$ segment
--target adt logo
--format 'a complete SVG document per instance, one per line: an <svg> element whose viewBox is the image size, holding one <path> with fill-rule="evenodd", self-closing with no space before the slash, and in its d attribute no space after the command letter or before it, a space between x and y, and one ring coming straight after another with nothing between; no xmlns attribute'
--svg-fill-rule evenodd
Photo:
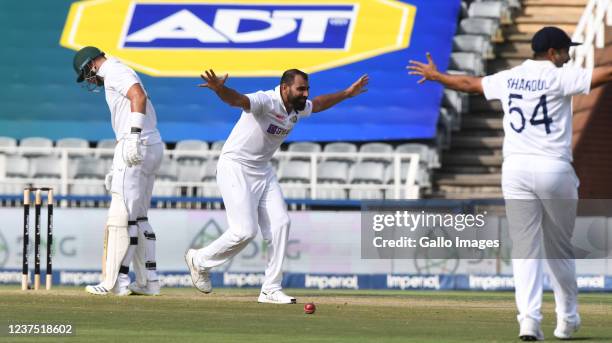
<svg viewBox="0 0 612 343"><path fill-rule="evenodd" d="M155 76L184 77L196 77L207 67L233 76L262 77L278 77L287 69L298 67L308 73L331 69L407 48L411 40L417 9L405 0L235 0L94 0L72 2L61 38L61 45L76 50L89 45L100 47L107 55L116 57L140 72Z"/></svg>
<svg viewBox="0 0 612 343"><path fill-rule="evenodd" d="M132 12L123 46L137 48L229 48L252 49L272 48L285 49L346 49L356 16L355 5L333 6L264 5L162 4L136 4Z"/></svg>

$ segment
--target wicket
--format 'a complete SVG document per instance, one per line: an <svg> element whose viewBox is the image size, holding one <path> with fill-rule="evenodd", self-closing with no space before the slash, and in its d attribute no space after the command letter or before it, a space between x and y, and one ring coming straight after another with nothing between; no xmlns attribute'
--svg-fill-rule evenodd
<svg viewBox="0 0 612 343"><path fill-rule="evenodd" d="M29 266L28 255L30 235L29 218L30 214L31 192L34 192L35 196L34 203L35 207L34 256L34 290L40 289L40 253L41 225L40 220L42 205L42 192L47 192L47 262L45 286L47 290L50 290L52 285L52 251L53 229L53 189L44 187L42 188L25 188L23 195L24 218L23 233L22 278L22 290L27 290L29 282Z"/></svg>

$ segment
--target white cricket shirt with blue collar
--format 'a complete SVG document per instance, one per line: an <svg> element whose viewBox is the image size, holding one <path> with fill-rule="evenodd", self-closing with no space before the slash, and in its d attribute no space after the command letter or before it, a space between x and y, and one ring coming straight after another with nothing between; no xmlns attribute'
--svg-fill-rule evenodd
<svg viewBox="0 0 612 343"><path fill-rule="evenodd" d="M250 99L250 112L243 111L240 118L234 127L223 147L221 157L229 159L250 167L259 168L267 166L273 155L283 142L299 119L309 116L312 112L312 102L307 100L304 110L287 113L280 92L280 85L273 90L263 91L245 95Z"/></svg>
<svg viewBox="0 0 612 343"><path fill-rule="evenodd" d="M120 140L126 135L130 133L131 127L129 118L132 112L130 99L126 96L128 91L134 84L140 84L146 94L145 88L138 75L130 68L114 58L108 58L101 66L96 74L104 79L105 97L111 113L112 126L117 140ZM146 109L146 113L141 134L141 138L144 140L146 145L150 145L162 142L160 134L156 127L157 123L156 114L155 110L147 94Z"/></svg>
<svg viewBox="0 0 612 343"><path fill-rule="evenodd" d="M502 101L504 114L503 125L505 135L503 147L503 155L505 159L513 155L522 155L541 156L572 162L571 138L572 134L572 96L580 94L587 94L590 90L592 70L567 66L558 69L551 61L526 60L522 65L482 78L482 85L485 97L489 100L497 99Z"/></svg>

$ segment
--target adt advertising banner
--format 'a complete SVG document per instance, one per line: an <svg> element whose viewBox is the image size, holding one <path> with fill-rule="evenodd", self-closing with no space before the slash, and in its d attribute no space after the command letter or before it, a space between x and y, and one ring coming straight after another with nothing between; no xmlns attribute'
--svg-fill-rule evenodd
<svg viewBox="0 0 612 343"><path fill-rule="evenodd" d="M219 140L227 138L241 111L223 104L210 89L198 88L202 71L213 68L220 75L229 74L227 85L245 94L276 87L283 72L294 67L310 73L311 97L345 89L365 73L371 78L368 92L300 122L289 136L287 140L365 140L426 139L435 137L442 92L441 86L431 83L418 86L416 77L408 75L405 68L410 59L424 60L426 51L430 51L443 71L447 67L457 20L460 0L281 0L190 0L125 1L121 0L74 1L68 5L36 6L13 4L6 8L8 25L23 37L9 37L6 62L8 75L7 113L0 113L0 121L6 121L0 133L19 138L23 135L41 135L52 139L74 135L93 140L111 137L108 109L101 94L89 94L77 86L71 64L74 52L85 46L97 46L109 56L117 57L140 73L145 87L157 111L160 131L167 142L185 139ZM36 101L28 100L29 106L19 108L20 89L27 84L40 86ZM30 55L41 56L42 51L45 63L37 65L36 73L26 66ZM22 12L41 20L12 20ZM19 125L8 114L19 113ZM33 44L23 45L19 41L28 41Z"/></svg>

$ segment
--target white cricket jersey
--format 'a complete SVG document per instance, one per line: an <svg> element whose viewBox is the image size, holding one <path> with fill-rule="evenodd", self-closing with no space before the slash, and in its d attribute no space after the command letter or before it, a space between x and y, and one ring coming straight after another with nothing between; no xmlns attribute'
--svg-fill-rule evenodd
<svg viewBox="0 0 612 343"><path fill-rule="evenodd" d="M280 146L299 119L308 116L312 113L312 102L307 100L305 110L294 112L288 114L283 103L280 92L280 85L273 90L263 91L245 95L250 99L250 112L243 111L240 118L227 139L222 149L221 156L255 168L266 166L275 152Z"/></svg>
<svg viewBox="0 0 612 343"><path fill-rule="evenodd" d="M105 97L111 113L112 127L118 141L125 135L129 134L131 130L129 118L131 114L131 102L127 97L127 93L131 86L138 83L142 87L146 94L145 88L138 75L130 68L114 58L108 58L101 66L97 74L104 79ZM141 134L141 138L145 140L145 145L150 145L162 142L160 134L156 127L157 123L156 114L155 110L147 94L146 108L145 118Z"/></svg>
<svg viewBox="0 0 612 343"><path fill-rule="evenodd" d="M526 60L522 65L482 78L482 85L485 97L489 100L497 99L502 101L504 114L503 125L505 135L503 147L503 154L504 158L514 155L530 155L543 156L565 160L571 162L572 158L571 142L572 138L572 96L580 94L587 94L590 90L592 70L567 66L558 69L551 61Z"/></svg>

